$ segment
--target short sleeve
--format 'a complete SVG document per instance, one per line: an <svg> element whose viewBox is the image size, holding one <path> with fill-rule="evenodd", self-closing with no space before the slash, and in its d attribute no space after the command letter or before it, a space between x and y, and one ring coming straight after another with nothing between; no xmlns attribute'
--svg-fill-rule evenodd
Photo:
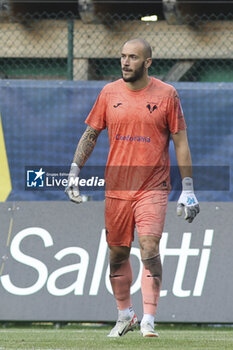
<svg viewBox="0 0 233 350"><path fill-rule="evenodd" d="M181 103L179 96L176 90L174 88L173 95L168 98L167 111L167 120L169 129L172 134L174 134L180 131L181 130L185 130L187 126L185 120Z"/></svg>
<svg viewBox="0 0 233 350"><path fill-rule="evenodd" d="M98 96L94 105L88 116L85 121L86 124L97 130L102 130L106 128L106 95L104 91L102 90Z"/></svg>

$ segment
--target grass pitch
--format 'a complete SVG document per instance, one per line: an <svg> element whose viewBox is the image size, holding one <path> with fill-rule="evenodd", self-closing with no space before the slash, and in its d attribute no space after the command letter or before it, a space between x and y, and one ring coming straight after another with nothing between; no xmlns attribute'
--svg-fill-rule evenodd
<svg viewBox="0 0 233 350"><path fill-rule="evenodd" d="M106 338L111 328L110 326L93 326L73 325L64 326L60 328L56 328L51 325L43 326L32 326L10 327L4 328L0 326L0 350L67 350L95 350L110 350L114 349L139 350L155 349L172 350L178 349L181 350L233 350L233 327L184 326L176 326L161 325L156 327L160 335L160 338L144 338L140 336L139 329L128 333L123 338Z"/></svg>

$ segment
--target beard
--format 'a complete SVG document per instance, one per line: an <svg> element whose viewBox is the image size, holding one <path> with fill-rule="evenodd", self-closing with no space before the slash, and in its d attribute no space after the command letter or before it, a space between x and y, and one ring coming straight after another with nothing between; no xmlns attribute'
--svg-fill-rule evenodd
<svg viewBox="0 0 233 350"><path fill-rule="evenodd" d="M139 80L143 77L144 71L144 61L141 66L135 70L131 76L127 78L123 76L124 71L122 69L122 77L125 82L135 82Z"/></svg>

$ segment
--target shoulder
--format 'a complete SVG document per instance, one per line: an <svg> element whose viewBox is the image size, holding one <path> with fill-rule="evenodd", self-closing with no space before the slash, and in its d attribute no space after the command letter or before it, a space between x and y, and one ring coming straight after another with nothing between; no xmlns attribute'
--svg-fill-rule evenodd
<svg viewBox="0 0 233 350"><path fill-rule="evenodd" d="M153 88L157 90L161 96L162 97L173 97L177 96L177 92L175 88L175 87L170 84L164 82L156 78L152 77L151 76L152 82L152 84Z"/></svg>
<svg viewBox="0 0 233 350"><path fill-rule="evenodd" d="M121 90L124 84L123 79L119 79L113 82L108 83L103 87L102 92L108 94L106 93L110 93L114 92L119 91L120 88Z"/></svg>

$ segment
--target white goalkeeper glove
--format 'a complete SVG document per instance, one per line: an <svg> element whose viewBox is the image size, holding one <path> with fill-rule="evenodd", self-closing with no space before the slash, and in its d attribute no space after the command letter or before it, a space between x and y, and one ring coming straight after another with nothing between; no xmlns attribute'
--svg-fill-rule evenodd
<svg viewBox="0 0 233 350"><path fill-rule="evenodd" d="M190 224L199 212L200 211L199 204L194 193L193 184L193 179L189 177L185 177L182 181L182 192L177 203L177 216L181 216L184 210L185 215L184 217Z"/></svg>
<svg viewBox="0 0 233 350"><path fill-rule="evenodd" d="M72 163L68 177L68 184L65 190L65 192L68 196L70 200L76 203L81 203L82 201L82 197L80 196L78 184L78 176L80 172L80 169L76 163Z"/></svg>

